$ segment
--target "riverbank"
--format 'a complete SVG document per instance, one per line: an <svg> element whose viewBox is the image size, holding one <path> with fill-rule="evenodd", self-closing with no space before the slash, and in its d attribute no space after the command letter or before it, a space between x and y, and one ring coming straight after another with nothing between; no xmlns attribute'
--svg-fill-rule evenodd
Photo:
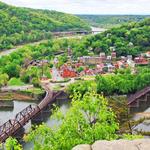
<svg viewBox="0 0 150 150"><path fill-rule="evenodd" d="M0 57L8 55L20 48L22 48L27 45L35 45L46 42L51 39L45 39L47 40L42 40L35 42L22 44L22 45L15 46L12 48L11 49L7 49L0 51ZM59 39L58 38L60 39L65 38L63 39L68 38L80 38L78 39L82 38L82 35L78 36L80 35L75 35L77 36L73 36L59 37L55 37L55 39Z"/></svg>
<svg viewBox="0 0 150 150"><path fill-rule="evenodd" d="M24 47L26 45L34 45L42 43L47 41L51 39L45 39L43 40L42 40L30 43L25 43L21 45L17 45L9 49L5 49L0 51L0 57L3 56L8 55L13 52L20 48ZM79 38L80 39L84 36L86 35L69 35L71 36L67 35L69 36L57 37L57 36L53 38L58 39L62 39L65 38L63 39L68 38ZM93 34L95 34L103 32L105 32L107 29L95 27L93 26L91 26L92 32L97 32Z"/></svg>
<svg viewBox="0 0 150 150"><path fill-rule="evenodd" d="M0 53L0 57L3 56L8 55L13 52L20 48L24 47L26 45L33 45L40 44L40 43L48 41L48 39L46 40L41 40L37 42L27 43L20 45L12 47L14 48L2 50Z"/></svg>
<svg viewBox="0 0 150 150"><path fill-rule="evenodd" d="M0 101L3 100L7 101L10 100L11 101L15 99L15 100L22 101L35 100L35 99L32 95L28 94L24 94L23 92L0 92Z"/></svg>
<svg viewBox="0 0 150 150"><path fill-rule="evenodd" d="M14 106L13 100L22 101L35 101L35 98L29 95L27 95L15 92L0 92L0 108L13 108Z"/></svg>
<svg viewBox="0 0 150 150"><path fill-rule="evenodd" d="M37 101L42 100L40 99L44 97L42 96L46 93L45 92L44 90L34 89L28 89L30 90L18 91L14 91L10 92L12 91L6 92L0 92L0 108L9 108L11 107L12 109L13 105L13 100L20 101L27 101L25 102L32 101Z"/></svg>

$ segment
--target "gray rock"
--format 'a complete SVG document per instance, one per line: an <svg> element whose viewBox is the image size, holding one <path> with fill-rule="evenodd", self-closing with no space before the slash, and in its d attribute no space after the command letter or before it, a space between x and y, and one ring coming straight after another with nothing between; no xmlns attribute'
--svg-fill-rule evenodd
<svg viewBox="0 0 150 150"><path fill-rule="evenodd" d="M137 139L139 140L135 140L134 139L133 144L136 145L136 148L137 146L139 150L150 150L150 139Z"/></svg>
<svg viewBox="0 0 150 150"><path fill-rule="evenodd" d="M91 146L87 144L81 144L83 145L78 145L73 148L72 150L91 150Z"/></svg>
<svg viewBox="0 0 150 150"><path fill-rule="evenodd" d="M101 141L96 141L92 146L92 150L113 150L111 149L112 143L104 140L99 140Z"/></svg>
<svg viewBox="0 0 150 150"><path fill-rule="evenodd" d="M138 139L136 140L119 140L111 141L101 140L97 141L91 146L86 144L80 145L77 146L72 149L73 150L150 150L150 139Z"/></svg>
<svg viewBox="0 0 150 150"><path fill-rule="evenodd" d="M135 140L131 141L127 140L123 140L107 141L96 141L92 146L92 150L150 150L150 139L138 139L140 140Z"/></svg>

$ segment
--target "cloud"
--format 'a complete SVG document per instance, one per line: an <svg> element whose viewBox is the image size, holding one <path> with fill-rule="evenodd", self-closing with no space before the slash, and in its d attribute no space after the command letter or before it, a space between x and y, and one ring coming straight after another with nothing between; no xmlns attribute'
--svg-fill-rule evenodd
<svg viewBox="0 0 150 150"><path fill-rule="evenodd" d="M150 0L44 0L40 1L34 0L2 0L2 1L13 5L27 7L43 9L47 9L54 10L71 13L76 14L150 14Z"/></svg>

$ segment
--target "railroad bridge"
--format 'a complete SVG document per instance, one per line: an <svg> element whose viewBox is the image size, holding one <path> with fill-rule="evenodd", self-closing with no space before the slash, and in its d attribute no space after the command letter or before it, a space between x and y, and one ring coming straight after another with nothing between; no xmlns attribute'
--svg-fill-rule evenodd
<svg viewBox="0 0 150 150"><path fill-rule="evenodd" d="M150 86L149 86L147 87L146 87L143 89L139 91L134 94L130 95L128 98L128 104L130 112L131 113L142 112L146 110L146 109L150 107Z"/></svg>
<svg viewBox="0 0 150 150"><path fill-rule="evenodd" d="M94 34L102 32L103 31L97 31L99 30L95 31L75 31L61 32L52 32L52 35L56 37L70 36L75 35L83 35Z"/></svg>
<svg viewBox="0 0 150 150"><path fill-rule="evenodd" d="M0 126L0 143L5 142L6 139L10 136L15 135L15 133L25 125L31 120L31 121L35 119L36 121L37 116L48 106L56 100L56 98L60 96L63 92L64 91L55 92L51 91L45 84L43 87L45 89L46 93L46 94L43 100L37 105L36 106L30 105L17 114L16 115L14 119L11 119L7 121L7 122ZM149 107L150 107L150 86L149 86L145 88L128 97L128 105L131 113L136 112L143 111Z"/></svg>
<svg viewBox="0 0 150 150"><path fill-rule="evenodd" d="M4 141L10 136L12 136L16 134L18 130L22 128L25 125L31 120L31 121L35 119L40 113L43 110L50 104L54 102L58 96L62 94L63 92L64 91L54 92L52 91L45 85L43 86L46 92L46 94L43 100L37 105L36 106L30 105L17 114L16 115L14 119L11 119L7 121L7 122L0 126L0 143L6 142Z"/></svg>

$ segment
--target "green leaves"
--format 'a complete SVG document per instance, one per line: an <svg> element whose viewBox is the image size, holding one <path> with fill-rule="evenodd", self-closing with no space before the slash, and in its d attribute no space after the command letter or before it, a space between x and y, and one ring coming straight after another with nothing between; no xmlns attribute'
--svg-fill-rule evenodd
<svg viewBox="0 0 150 150"><path fill-rule="evenodd" d="M102 94L109 96L107 95L121 94L125 94L132 93L145 87L149 85L150 83L150 71L147 70L149 70L148 67L145 67L145 70L144 67L142 72L142 70L140 71L135 75L131 74L129 69L123 70L119 70L118 73L113 75L99 76L96 77L97 91L99 93L104 93Z"/></svg>
<svg viewBox="0 0 150 150"><path fill-rule="evenodd" d="M36 10L32 9L14 7L1 3L0 3L0 18L1 22L0 27L0 34L1 32L0 39L1 37L0 44L0 50L4 49L8 49L16 45L26 43L34 42L45 39L50 39L51 37L51 31L59 31L80 30L90 30L90 28L88 24L76 16L63 13L55 11Z"/></svg>
<svg viewBox="0 0 150 150"><path fill-rule="evenodd" d="M10 137L10 138L7 139L5 144L6 150L23 150L22 146L17 142L17 140Z"/></svg>
<svg viewBox="0 0 150 150"><path fill-rule="evenodd" d="M39 148L43 150L47 149L56 150L60 149L64 150L69 150L74 146L78 144L87 143L91 144L92 143L96 140L105 139L109 140L117 138L115 133L117 129L118 131L118 125L115 120L115 115L107 105L107 101L104 97L99 95L94 92L88 92L83 95L83 96L79 93L75 92L72 101L72 105L66 114L64 114L60 113L60 110L56 107L55 111L52 112L54 113L53 117L61 121L61 125L53 129L51 129L45 125L41 125L31 132L26 138L27 141L33 141L34 143L34 148L35 150Z"/></svg>

